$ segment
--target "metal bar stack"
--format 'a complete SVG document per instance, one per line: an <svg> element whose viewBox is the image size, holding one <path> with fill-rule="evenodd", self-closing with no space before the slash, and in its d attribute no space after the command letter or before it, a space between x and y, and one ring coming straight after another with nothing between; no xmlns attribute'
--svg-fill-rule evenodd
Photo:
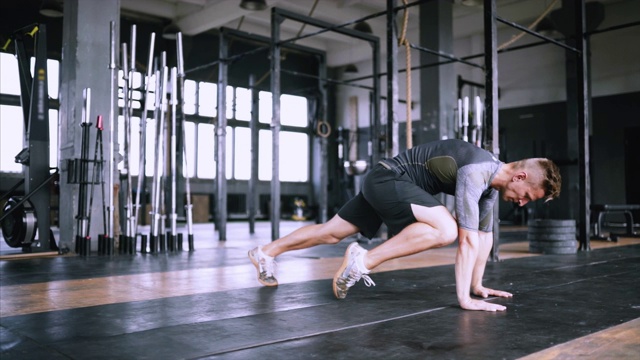
<svg viewBox="0 0 640 360"><path fill-rule="evenodd" d="M98 255L113 255L113 242L107 242L105 236L108 232L107 227L107 209L105 187L105 183L103 178L104 162L103 135L104 124L103 123L103 118L100 114L96 120L96 126L97 132L93 163L93 174L91 186L91 195L89 207L89 215L92 208L95 184L100 183L101 187L103 224L103 233L98 235ZM88 228L90 229L90 215Z"/></svg>
<svg viewBox="0 0 640 360"><path fill-rule="evenodd" d="M113 248L114 236L114 212L115 208L114 203L114 181L113 177L115 168L114 154L115 146L115 105L114 101L117 88L116 77L117 73L116 64L116 21L110 21L110 58L109 67L111 75L110 79L110 93L111 97L109 119L109 150L107 174L107 188L108 192L107 197L108 201L107 218L107 230L103 236L107 248Z"/></svg>
<svg viewBox="0 0 640 360"><path fill-rule="evenodd" d="M479 96L475 96L473 102L473 108L471 105L469 97L465 96L464 98L459 98L457 103L456 114L455 130L457 134L457 138L467 142L470 142L479 147L482 147L482 142L484 134L484 106L483 102Z"/></svg>
<svg viewBox="0 0 640 360"><path fill-rule="evenodd" d="M90 255L91 247L90 243L89 226L90 211L87 205L88 166L89 145L90 135L90 129L91 123L89 122L91 98L91 89L86 87L83 91L83 98L82 121L81 125L82 129L81 156L79 162L79 178L78 213L76 217L77 221L75 248L75 253L85 256Z"/></svg>
<svg viewBox="0 0 640 360"><path fill-rule="evenodd" d="M140 120L140 152L138 160L139 170L136 189L133 183L131 167L132 163L132 123L134 103L134 93L139 85L133 80L136 73L136 25L131 26L131 43L121 43L120 68L116 64L116 22L111 22L110 35L111 42L109 67L112 77L111 89L112 99L117 100L117 71L122 70L122 112L123 120L121 134L124 141L122 145L123 163L121 171L121 203L126 216L120 223L115 215L114 197L115 189L113 176L116 164L116 147L117 103L112 101L109 114L110 128L110 150L108 156L108 195L103 186L104 234L99 235L99 254L111 254L109 249L113 249L113 237L119 235L118 253L123 254L136 254L138 233L141 237L140 252L182 251L182 234L178 234L177 224L178 220L177 202L178 174L183 165L186 169L186 213L190 252L194 249L192 203L185 144L184 82L185 76L181 32L177 37L177 66L170 69L167 65L167 55L163 51L158 58L154 56L155 33L151 33L146 75L141 76L144 89L143 108ZM148 244L147 236L139 231L140 217L144 212L141 204L145 196L145 182L147 163L147 146L154 146L152 179L149 187L151 224ZM94 159L95 164L100 170L94 170L94 183L98 172L102 172L103 160L98 160L98 151L102 159L102 137L103 123L100 116ZM153 139L155 143L147 144L147 123L150 119L149 112L153 110L155 129ZM79 236L85 236L85 215L79 214ZM114 228L114 223L119 223L123 228L122 234ZM94 201L92 184L90 201ZM80 169L84 177L86 171Z"/></svg>
<svg viewBox="0 0 640 360"><path fill-rule="evenodd" d="M182 122L181 131L183 149L182 153L185 171L185 189L186 203L185 207L188 238L188 245L189 251L194 251L193 212L191 199L190 178L189 169L187 159L185 128L186 119L184 109L184 81L185 77L183 45L182 38L182 33L178 31L176 40L177 52L177 66L178 64L177 78L179 90L177 101L177 106L179 110L181 124ZM182 250L182 234L178 234L178 250Z"/></svg>
<svg viewBox="0 0 640 360"><path fill-rule="evenodd" d="M151 33L146 76L144 80L145 91L143 101L144 105L139 127L140 137L140 145L139 170L134 207L134 222L133 229L137 235L139 232L139 217L143 212L140 211L141 196L145 192L144 188L146 173L146 134L147 118L150 105L149 97L151 86L151 81L153 73L153 59L155 40L155 33ZM141 252L146 254L147 248L147 235L141 233Z"/></svg>
<svg viewBox="0 0 640 360"><path fill-rule="evenodd" d="M168 79L168 72L164 53L163 52L161 63L160 70L156 72L156 109L155 113L156 123L156 142L154 151L155 155L154 170L152 188L152 202L151 219L152 223L151 227L150 240L151 253L157 253L160 248L165 248L161 245L165 239L161 229L162 210L161 209L162 185L161 187L163 173L161 173L163 161L164 150L163 145L165 121L166 99L166 94Z"/></svg>

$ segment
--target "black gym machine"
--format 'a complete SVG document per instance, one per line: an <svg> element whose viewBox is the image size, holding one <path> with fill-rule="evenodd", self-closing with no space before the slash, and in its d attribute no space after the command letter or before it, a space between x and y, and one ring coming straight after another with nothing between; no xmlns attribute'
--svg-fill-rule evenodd
<svg viewBox="0 0 640 360"><path fill-rule="evenodd" d="M10 36L14 43L19 69L21 94L20 98L24 117L24 142L25 148L16 155L15 161L23 165L23 178L1 197L0 201L8 199L4 206L0 221L5 242L12 248L21 248L24 253L59 251L50 227L50 207L51 195L49 186L52 181L58 177L58 169L54 168L52 174L49 165L50 144L49 135L49 105L47 75L47 33L45 24L36 24L19 29ZM29 59L25 46L25 41L33 41L35 62L34 73L36 77L31 76ZM24 189L24 196L13 195L22 185Z"/></svg>

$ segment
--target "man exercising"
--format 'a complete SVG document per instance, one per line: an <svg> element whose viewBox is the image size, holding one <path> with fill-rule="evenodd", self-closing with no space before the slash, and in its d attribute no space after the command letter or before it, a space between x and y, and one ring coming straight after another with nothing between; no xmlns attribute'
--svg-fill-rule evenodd
<svg viewBox="0 0 640 360"><path fill-rule="evenodd" d="M459 239L455 265L456 291L461 308L470 310L503 311L507 307L472 298L470 293L485 298L489 296L512 297L511 293L484 287L482 283L486 262L493 244L493 207L500 191L504 200L523 206L530 201L541 199L552 200L560 194L561 178L558 167L549 159L535 158L507 163L501 162L489 152L467 142L452 139L431 142L414 147L391 159L384 159L374 166L363 179L362 191L343 206L335 216L326 223L308 225L266 245L250 250L248 255L258 272L258 281L267 286L277 286L275 275L275 257L287 251L307 248L322 244L333 244L359 232L367 238L373 238L383 221L388 226L390 238L368 252L355 242L347 247L343 262L333 279L333 292L338 299L345 298L350 287L362 278L366 286L376 285L369 276L370 271L385 261L448 245ZM439 193L455 195L455 217L433 196Z"/></svg>

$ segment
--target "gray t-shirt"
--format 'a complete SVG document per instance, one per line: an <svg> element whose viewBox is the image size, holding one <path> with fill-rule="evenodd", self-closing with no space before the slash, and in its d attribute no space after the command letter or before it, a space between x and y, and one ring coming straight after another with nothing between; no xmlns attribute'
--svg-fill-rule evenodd
<svg viewBox="0 0 640 360"><path fill-rule="evenodd" d="M444 193L455 196L455 210L459 227L469 230L491 232L493 227L493 207L499 192L489 186L491 182L503 163L496 158L489 152L470 143L455 139L425 143L414 147L393 158L412 180L420 187L431 194Z"/></svg>

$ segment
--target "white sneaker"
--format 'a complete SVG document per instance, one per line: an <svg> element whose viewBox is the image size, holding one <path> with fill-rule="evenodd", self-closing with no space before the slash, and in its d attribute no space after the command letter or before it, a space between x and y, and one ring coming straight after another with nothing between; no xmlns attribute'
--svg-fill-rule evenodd
<svg viewBox="0 0 640 360"><path fill-rule="evenodd" d="M273 257L268 256L262 252L261 247L256 247L248 252L249 258L256 268L258 275L258 279L260 283L266 286L277 286L278 282L275 277L275 273L276 263Z"/></svg>
<svg viewBox="0 0 640 360"><path fill-rule="evenodd" d="M355 242L350 244L346 251L343 263L333 278L333 291L335 296L339 299L343 299L345 298L350 287L351 287L362 278L366 287L375 286L375 284L368 275L369 271L364 269L364 265L362 265L361 259L368 251L361 247ZM358 266L358 261L360 261L361 266Z"/></svg>

